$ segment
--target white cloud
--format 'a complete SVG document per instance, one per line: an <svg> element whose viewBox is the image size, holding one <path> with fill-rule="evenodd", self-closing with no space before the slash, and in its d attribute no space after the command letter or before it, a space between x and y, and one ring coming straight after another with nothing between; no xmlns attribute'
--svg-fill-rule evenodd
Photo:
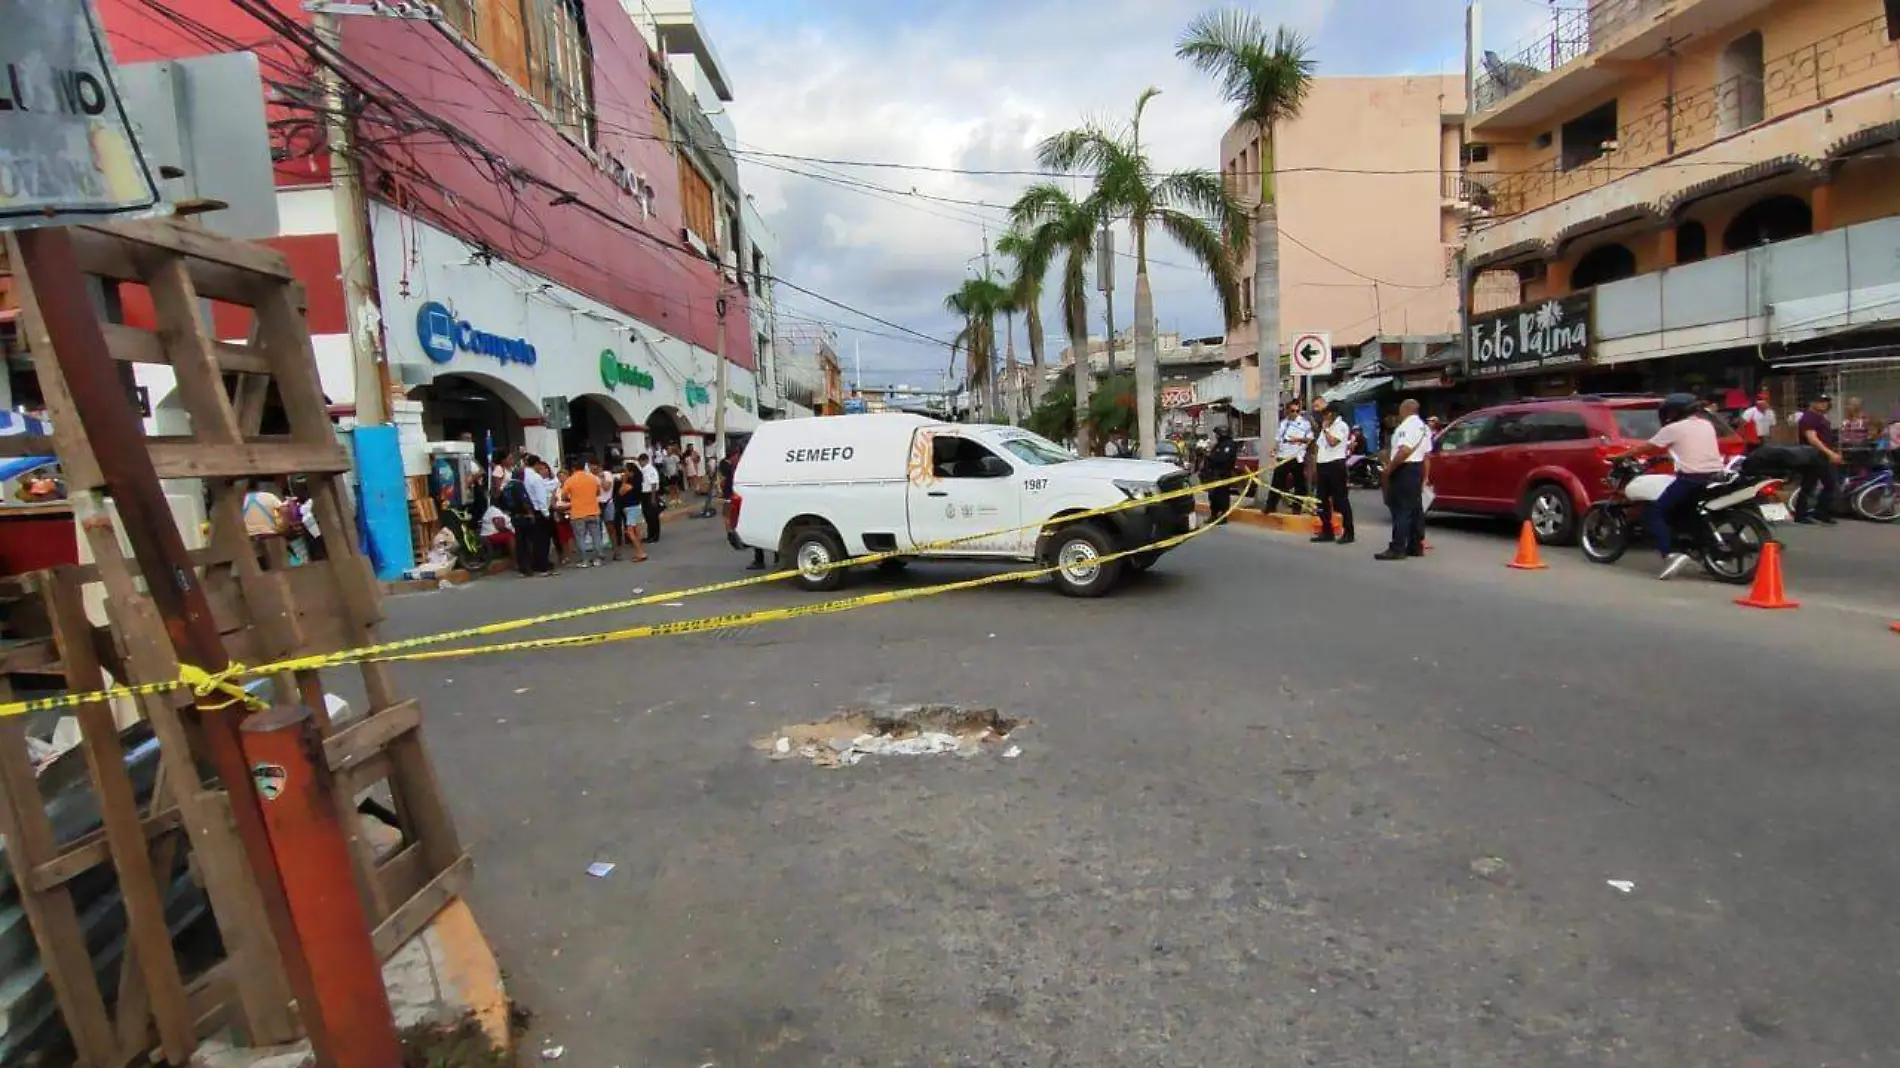
<svg viewBox="0 0 1900 1068"><path fill-rule="evenodd" d="M705 5L739 97L731 106L742 149L842 160L890 161L975 170L1034 170L1033 146L1045 136L1089 118L1122 120L1145 85L1164 90L1148 111L1142 133L1159 168L1218 167L1218 141L1231 113L1207 79L1173 57L1174 38L1207 0L947 0L926 14L895 15L880 3L793 4L794 16L756 8L774 0L725 0ZM1001 210L1032 178L835 166L751 155L743 158L743 179L781 244L777 270L787 278L893 321L945 339L956 332L940 305L981 253L983 220L994 237ZM1464 18L1459 0L1287 0L1257 10L1314 36L1323 73L1397 73L1420 66L1450 69L1459 64ZM1153 282L1162 329L1218 334L1222 326L1210 291L1198 273L1155 265ZM890 373L943 366L941 351L867 336L863 346L867 366ZM1132 309L1132 261L1121 261L1116 313L1124 329ZM853 317L791 293L788 306L849 323ZM1161 239L1150 244L1153 258L1180 264L1186 255Z"/></svg>

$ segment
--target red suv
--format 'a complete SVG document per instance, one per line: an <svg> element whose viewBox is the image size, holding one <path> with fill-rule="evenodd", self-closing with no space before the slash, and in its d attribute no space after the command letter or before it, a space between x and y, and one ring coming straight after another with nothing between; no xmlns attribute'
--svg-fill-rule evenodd
<svg viewBox="0 0 1900 1068"><path fill-rule="evenodd" d="M1608 457L1652 437L1659 428L1660 396L1581 396L1512 402L1466 414L1439 433L1431 460L1432 514L1456 513L1523 517L1531 522L1540 543L1569 545L1576 537L1579 518L1591 503L1607 495ZM1724 455L1741 455L1745 445L1734 431L1721 423L1719 432Z"/></svg>

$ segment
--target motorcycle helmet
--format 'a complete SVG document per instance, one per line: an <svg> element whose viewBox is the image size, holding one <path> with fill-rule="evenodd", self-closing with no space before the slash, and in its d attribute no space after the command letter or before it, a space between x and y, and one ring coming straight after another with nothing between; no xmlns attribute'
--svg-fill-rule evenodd
<svg viewBox="0 0 1900 1068"><path fill-rule="evenodd" d="M1229 427L1224 426L1216 426L1213 431L1216 439L1224 440L1230 436L1230 432Z"/></svg>
<svg viewBox="0 0 1900 1068"><path fill-rule="evenodd" d="M1694 396L1686 393L1672 393L1665 398L1659 408L1659 418L1662 425L1668 425L1688 416L1695 410L1699 402Z"/></svg>

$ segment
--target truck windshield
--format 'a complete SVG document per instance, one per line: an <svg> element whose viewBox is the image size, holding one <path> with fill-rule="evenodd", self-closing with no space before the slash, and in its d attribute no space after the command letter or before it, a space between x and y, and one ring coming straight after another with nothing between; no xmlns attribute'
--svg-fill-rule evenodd
<svg viewBox="0 0 1900 1068"><path fill-rule="evenodd" d="M1045 466L1074 461L1076 457L1056 444L1038 436L1023 434L1004 439L1001 443L1005 449L1024 462L1036 466Z"/></svg>

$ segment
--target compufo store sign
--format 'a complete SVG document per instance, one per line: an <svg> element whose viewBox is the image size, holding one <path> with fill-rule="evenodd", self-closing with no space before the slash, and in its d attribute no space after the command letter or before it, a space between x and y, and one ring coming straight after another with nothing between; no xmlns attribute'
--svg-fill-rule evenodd
<svg viewBox="0 0 1900 1068"><path fill-rule="evenodd" d="M524 338L510 338L480 330L466 320L459 319L444 305L438 302L427 302L418 309L416 324L419 344L427 357L436 364L450 363L458 352L494 358L504 365L514 363L532 367L539 359L535 347Z"/></svg>
<svg viewBox="0 0 1900 1068"><path fill-rule="evenodd" d="M1594 340L1592 290L1558 299L1529 304L1473 318L1469 340L1469 377L1494 377L1561 370L1589 363Z"/></svg>
<svg viewBox="0 0 1900 1068"><path fill-rule="evenodd" d="M604 349L600 355L600 371L603 385L610 390L623 385L642 390L650 391L655 388L655 380L651 374L636 366L622 362L611 349Z"/></svg>

